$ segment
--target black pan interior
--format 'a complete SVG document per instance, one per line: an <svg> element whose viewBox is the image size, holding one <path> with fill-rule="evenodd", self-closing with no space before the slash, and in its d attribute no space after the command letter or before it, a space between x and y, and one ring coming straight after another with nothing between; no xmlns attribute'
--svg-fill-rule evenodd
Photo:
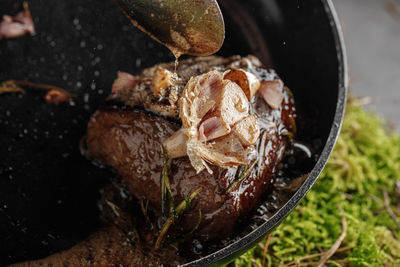
<svg viewBox="0 0 400 267"><path fill-rule="evenodd" d="M175 60L169 51L132 26L112 1L78 0L59 1L45 0L28 1L36 28L36 35L10 40L0 40L0 81L15 79L55 85L63 88L76 95L73 104L48 104L43 100L44 91L29 90L25 93L0 94L0 248L0 265L43 257L51 253L70 247L90 234L99 225L97 203L99 189L108 182L112 175L109 171L95 167L79 154L79 141L84 134L89 117L109 93L111 85L119 69L135 74L143 68L162 62ZM264 0L238 1L221 0L226 26L226 39L219 55L247 54L254 53L267 64L275 68L294 93L297 101L302 103L309 115L316 119L319 139L322 148L327 139L333 123L338 96L338 59L329 19L326 15L322 2L318 0L300 1L285 0L275 1ZM14 14L22 9L22 1L2 0L0 4L0 14Z"/></svg>

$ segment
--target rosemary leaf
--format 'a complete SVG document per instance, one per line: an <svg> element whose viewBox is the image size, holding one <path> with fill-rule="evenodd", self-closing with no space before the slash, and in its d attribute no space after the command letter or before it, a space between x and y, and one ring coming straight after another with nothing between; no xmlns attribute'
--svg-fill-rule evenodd
<svg viewBox="0 0 400 267"><path fill-rule="evenodd" d="M154 249L157 250L158 250L164 237L169 229L174 223L176 219L176 217L174 216L170 216L164 224L162 228L156 241Z"/></svg>
<svg viewBox="0 0 400 267"><path fill-rule="evenodd" d="M190 209L191 203L190 199L186 197L184 198L186 199L184 199L186 203L185 212L186 212Z"/></svg>
<svg viewBox="0 0 400 267"><path fill-rule="evenodd" d="M193 234L193 232L197 230L201 222L202 218L202 213L200 209L197 211L199 211L199 215L197 223L194 228L190 231L189 235Z"/></svg>
<svg viewBox="0 0 400 267"><path fill-rule="evenodd" d="M173 202L172 194L170 188L169 177L168 177L171 164L171 160L169 159L163 146L161 144L161 150L163 162L163 166L160 178L160 183L161 203L161 212L164 217L165 215L166 199L167 189L169 195L168 195L170 202L170 207L174 207ZM172 201L172 206L171 204Z"/></svg>
<svg viewBox="0 0 400 267"><path fill-rule="evenodd" d="M188 198L184 200L176 207L176 211L179 216L184 210L185 210L187 205L191 205L191 201L200 193L201 189L199 188L195 190Z"/></svg>
<svg viewBox="0 0 400 267"><path fill-rule="evenodd" d="M259 160L255 160L250 166L250 167L245 170L247 171L241 171L245 168L241 167L244 165L239 166L237 172L238 173L239 171L238 178L233 181L226 191L228 193L229 193L234 189L242 182L247 179L251 172L254 167L258 161Z"/></svg>
<svg viewBox="0 0 400 267"><path fill-rule="evenodd" d="M169 213L173 215L176 215L176 213L174 205L174 201L173 196L171 190L169 186L167 186L167 189L169 201L169 209L170 207Z"/></svg>

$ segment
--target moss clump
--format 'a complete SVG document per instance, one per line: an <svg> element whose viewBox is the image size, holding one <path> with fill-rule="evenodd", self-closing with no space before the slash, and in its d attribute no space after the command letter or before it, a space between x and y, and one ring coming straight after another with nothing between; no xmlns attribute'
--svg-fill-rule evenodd
<svg viewBox="0 0 400 267"><path fill-rule="evenodd" d="M400 266L400 230L385 208L383 195L383 191L388 191L390 206L396 216L400 215L400 205L399 194L396 190L395 182L400 180L400 135L390 133L386 130L383 120L360 107L349 103L340 135L333 153L325 169L315 185L300 204L271 235L267 254L264 255L264 241L237 259L231 265L238 266L262 266L264 257L265 266L283 266L302 257L327 251L335 242L342 232L342 214L346 217L348 225L346 236L341 245L342 252L337 253L330 258L327 265L332 266ZM298 261L300 263L315 262L321 259L317 256L309 259Z"/></svg>

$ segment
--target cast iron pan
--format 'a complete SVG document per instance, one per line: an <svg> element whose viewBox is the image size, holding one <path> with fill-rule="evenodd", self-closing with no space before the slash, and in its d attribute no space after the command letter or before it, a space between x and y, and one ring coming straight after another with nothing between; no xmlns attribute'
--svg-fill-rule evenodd
<svg viewBox="0 0 400 267"><path fill-rule="evenodd" d="M66 1L34 0L29 1L36 28L36 35L10 40L0 40L0 81L12 79L57 85L76 95L74 103L57 105L46 103L43 98L45 92L30 90L22 94L0 95L0 265L40 258L72 246L89 235L99 225L97 203L100 188L108 183L112 174L106 170L95 167L79 154L78 143L84 134L89 117L109 93L112 83L118 70L134 73L160 62L170 61L174 59L169 51L132 26L119 10L112 0L70 0ZM226 40L219 54L225 56L236 54L246 55L250 53L257 55L268 65L274 67L285 82L293 91L296 101L305 108L307 115L315 119L321 149L319 158L305 182L289 201L266 222L249 234L221 250L186 265L195 266L216 263L225 263L252 246L282 221L307 193L322 170L333 148L342 120L345 104L347 75L344 48L336 16L330 0L295 1L291 0L256 0L240 1L227 0L219 2L222 7L226 24ZM0 14L14 14L22 9L22 1L2 0L0 4Z"/></svg>

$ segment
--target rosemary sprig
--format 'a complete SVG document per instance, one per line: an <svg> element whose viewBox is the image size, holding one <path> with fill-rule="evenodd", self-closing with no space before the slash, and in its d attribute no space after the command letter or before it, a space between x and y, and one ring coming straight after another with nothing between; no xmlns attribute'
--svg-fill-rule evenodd
<svg viewBox="0 0 400 267"><path fill-rule="evenodd" d="M171 211L171 207L174 208L173 196L171 191L169 177L169 173L171 165L171 161L168 157L166 152L163 146L161 144L161 149L163 162L163 166L160 178L160 183L161 203L161 212L164 217L165 215L166 197L168 192L169 203L170 201L170 212L174 210L172 210Z"/></svg>
<svg viewBox="0 0 400 267"><path fill-rule="evenodd" d="M198 211L199 215L198 220L195 226L189 233L187 233L178 239L173 243L172 242L173 246L178 247L180 243L186 242L186 241L190 240L190 239L195 231L197 230L201 223L202 219L202 213L200 208Z"/></svg>
<svg viewBox="0 0 400 267"><path fill-rule="evenodd" d="M248 178L252 170L256 164L257 164L258 160L255 160L244 172L244 165L240 165L238 168L237 172L238 176L232 183L228 188L226 192L229 193L234 189L241 183L246 179Z"/></svg>
<svg viewBox="0 0 400 267"><path fill-rule="evenodd" d="M149 217L147 212L148 208L149 201L147 198L146 203L147 204L144 204L144 200L142 197L140 200L140 204L141 210L144 216L147 223L151 223L151 221Z"/></svg>
<svg viewBox="0 0 400 267"><path fill-rule="evenodd" d="M198 228L200 225L202 218L202 213L200 209L198 210L199 214L199 217L197 222L195 226L189 233L189 235L193 234Z"/></svg>
<svg viewBox="0 0 400 267"><path fill-rule="evenodd" d="M169 204L169 213L171 214L175 214L174 199L172 193L169 178L167 174L165 181L166 189L168 194Z"/></svg>
<svg viewBox="0 0 400 267"><path fill-rule="evenodd" d="M189 197L184 199L175 209L175 213L174 214L170 214L170 216L166 221L163 226L157 239L155 245L154 249L157 250L160 246L163 239L169 229L184 212L187 211L187 207L191 205L191 201L199 194L200 190L200 188L199 188L193 192Z"/></svg>
<svg viewBox="0 0 400 267"><path fill-rule="evenodd" d="M239 179L240 176L241 178L242 173L246 170L246 166L244 165L240 165L237 170L235 174L235 180Z"/></svg>

